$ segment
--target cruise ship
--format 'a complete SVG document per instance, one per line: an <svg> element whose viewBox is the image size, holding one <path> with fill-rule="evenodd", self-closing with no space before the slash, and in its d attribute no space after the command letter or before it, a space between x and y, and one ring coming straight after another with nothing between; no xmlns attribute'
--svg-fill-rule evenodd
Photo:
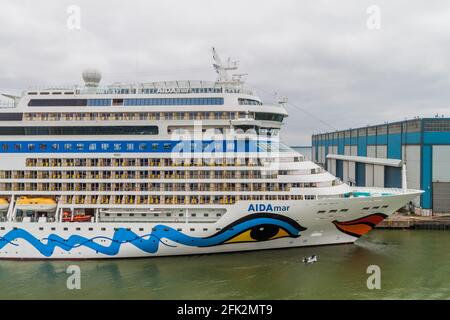
<svg viewBox="0 0 450 320"><path fill-rule="evenodd" d="M71 87L30 88L19 96L4 94L12 103L0 109L0 259L80 259L125 258L228 252L334 244L352 243L375 227L381 221L420 194L421 190L352 187L346 184L280 141L280 130L287 115L285 98L267 105L245 85L242 74L234 74L239 62L229 59L222 61L213 48L214 68L217 74L217 81L168 81L132 84L116 83L100 87L101 73L92 68L83 72L84 84Z"/></svg>

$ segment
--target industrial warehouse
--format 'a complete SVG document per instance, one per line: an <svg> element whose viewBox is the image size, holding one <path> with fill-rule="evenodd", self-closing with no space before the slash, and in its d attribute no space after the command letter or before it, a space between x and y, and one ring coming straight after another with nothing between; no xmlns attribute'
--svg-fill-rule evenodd
<svg viewBox="0 0 450 320"><path fill-rule="evenodd" d="M403 164L406 169L406 179L408 188L425 190L423 194L412 202L417 213L424 215L436 215L450 213L450 118L439 118L419 118L397 122L313 135L312 140L312 159L345 182L351 185L377 187L402 187L402 172Z"/></svg>

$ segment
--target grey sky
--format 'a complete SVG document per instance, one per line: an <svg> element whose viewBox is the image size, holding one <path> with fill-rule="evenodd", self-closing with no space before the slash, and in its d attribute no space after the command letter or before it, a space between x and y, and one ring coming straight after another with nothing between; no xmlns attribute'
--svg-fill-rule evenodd
<svg viewBox="0 0 450 320"><path fill-rule="evenodd" d="M253 88L267 101L273 100L273 92L288 96L292 106L287 107L290 114L283 131L283 138L290 145L310 144L310 134L333 130L399 120L416 116L433 116L437 113L449 116L450 78L450 1L367 1L363 0L345 1L262 1L230 0L148 1L34 1L2 0L0 8L0 89L4 92L15 92L37 84L72 84L81 82L80 74L84 68L94 66L104 73L103 83L185 79L214 80L210 48L214 45L223 57L230 56L240 60L240 72L248 73L248 85ZM376 4L381 10L381 30L369 30L366 25L368 6ZM78 5L81 9L81 30L67 29L68 5Z"/></svg>

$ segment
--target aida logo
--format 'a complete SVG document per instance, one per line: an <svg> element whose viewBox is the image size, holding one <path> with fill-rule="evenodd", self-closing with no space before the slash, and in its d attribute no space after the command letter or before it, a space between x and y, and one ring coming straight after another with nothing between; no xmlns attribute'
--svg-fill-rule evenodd
<svg viewBox="0 0 450 320"><path fill-rule="evenodd" d="M289 211L290 206L283 206L268 204L250 204L248 210L248 212L284 212Z"/></svg>

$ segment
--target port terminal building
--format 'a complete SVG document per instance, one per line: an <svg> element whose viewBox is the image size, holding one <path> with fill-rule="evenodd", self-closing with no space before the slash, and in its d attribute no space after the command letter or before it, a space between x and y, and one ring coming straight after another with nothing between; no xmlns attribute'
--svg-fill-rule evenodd
<svg viewBox="0 0 450 320"><path fill-rule="evenodd" d="M419 118L415 119L339 131L312 135L312 160L350 185L377 187L402 187L402 169L404 164L406 168L407 188L424 190L423 194L413 201L413 205L420 210L435 214L441 214L450 213L450 118Z"/></svg>

